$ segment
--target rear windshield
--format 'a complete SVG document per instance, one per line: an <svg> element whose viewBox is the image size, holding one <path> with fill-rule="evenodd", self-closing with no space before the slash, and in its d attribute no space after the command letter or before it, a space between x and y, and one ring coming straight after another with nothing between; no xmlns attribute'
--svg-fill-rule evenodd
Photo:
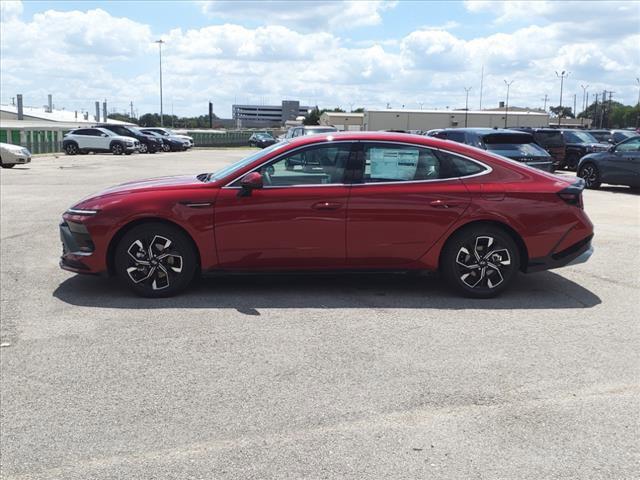
<svg viewBox="0 0 640 480"><path fill-rule="evenodd" d="M533 139L532 135L526 133L518 134L511 134L495 133L493 134L489 134L482 137L482 141L488 147L495 144L525 144L532 143Z"/></svg>
<svg viewBox="0 0 640 480"><path fill-rule="evenodd" d="M565 140L570 143L598 143L598 140L590 134L586 132L578 131L565 131L562 133Z"/></svg>
<svg viewBox="0 0 640 480"><path fill-rule="evenodd" d="M558 131L539 131L534 133L534 137L539 144L546 147L562 147L564 144L561 133Z"/></svg>
<svg viewBox="0 0 640 480"><path fill-rule="evenodd" d="M501 143L499 144L487 144L487 150L498 153L504 156L512 156L516 157L525 156L548 157L549 155L545 150L538 145L532 143L512 144Z"/></svg>

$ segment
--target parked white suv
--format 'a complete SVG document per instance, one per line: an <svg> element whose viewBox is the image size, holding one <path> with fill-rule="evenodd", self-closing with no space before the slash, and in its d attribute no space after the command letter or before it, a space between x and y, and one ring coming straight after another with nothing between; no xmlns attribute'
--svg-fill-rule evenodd
<svg viewBox="0 0 640 480"><path fill-rule="evenodd" d="M94 152L110 152L116 155L126 154L128 155L140 149L140 144L137 139L130 137L118 135L105 128L95 127L75 129L69 132L63 137L63 150L69 155L74 155L79 153Z"/></svg>
<svg viewBox="0 0 640 480"><path fill-rule="evenodd" d="M4 143L0 143L0 166L3 168L12 168L17 164L25 164L31 162L31 154L28 149L18 145Z"/></svg>
<svg viewBox="0 0 640 480"><path fill-rule="evenodd" d="M192 137L187 135L179 134L172 130L160 127L145 127L143 131L151 131L160 135L164 137L172 137L180 139L185 141L185 148L190 148L194 146L194 141Z"/></svg>

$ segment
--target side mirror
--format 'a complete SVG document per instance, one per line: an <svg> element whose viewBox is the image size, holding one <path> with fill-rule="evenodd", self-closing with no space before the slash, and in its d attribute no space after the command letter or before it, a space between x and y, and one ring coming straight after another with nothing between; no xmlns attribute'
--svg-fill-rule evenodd
<svg viewBox="0 0 640 480"><path fill-rule="evenodd" d="M101 137L107 137L109 136L105 133L103 133L102 132Z"/></svg>
<svg viewBox="0 0 640 480"><path fill-rule="evenodd" d="M615 145L611 145L608 149L608 151L613 153L616 150Z"/></svg>
<svg viewBox="0 0 640 480"><path fill-rule="evenodd" d="M250 172L242 177L240 181L241 190L239 191L238 196L250 196L253 189L258 189L263 188L263 182L262 175L257 172Z"/></svg>

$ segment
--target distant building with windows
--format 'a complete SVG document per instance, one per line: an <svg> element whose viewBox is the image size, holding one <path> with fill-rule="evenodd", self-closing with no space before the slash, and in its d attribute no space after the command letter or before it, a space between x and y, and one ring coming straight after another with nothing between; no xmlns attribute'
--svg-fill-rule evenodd
<svg viewBox="0 0 640 480"><path fill-rule="evenodd" d="M286 121L293 120L300 116L305 116L312 107L306 106L301 106L299 101L289 100L283 100L281 105L238 105L234 104L232 107L232 117L236 122L236 127L263 126L279 126L284 125Z"/></svg>

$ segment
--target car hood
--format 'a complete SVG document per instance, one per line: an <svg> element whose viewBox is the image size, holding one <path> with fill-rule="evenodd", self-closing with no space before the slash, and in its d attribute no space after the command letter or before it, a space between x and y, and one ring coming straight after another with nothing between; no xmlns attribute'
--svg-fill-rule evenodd
<svg viewBox="0 0 640 480"><path fill-rule="evenodd" d="M73 208L99 208L99 204L103 199L117 195L146 192L153 191L179 189L185 189L202 187L204 183L198 179L197 175L185 175L181 176L172 176L152 178L124 183L116 186L110 187L97 193L85 198L75 205Z"/></svg>

